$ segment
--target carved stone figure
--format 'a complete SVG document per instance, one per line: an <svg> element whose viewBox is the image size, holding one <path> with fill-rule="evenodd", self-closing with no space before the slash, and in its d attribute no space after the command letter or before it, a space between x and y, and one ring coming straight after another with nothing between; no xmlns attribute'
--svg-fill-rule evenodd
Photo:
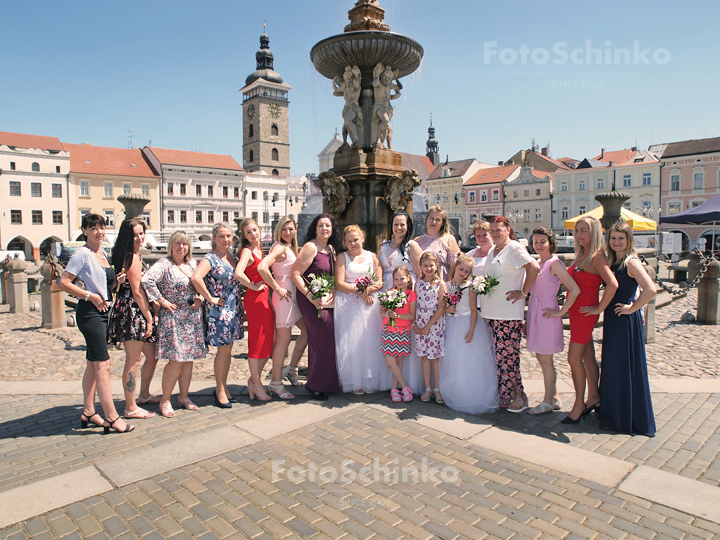
<svg viewBox="0 0 720 540"><path fill-rule="evenodd" d="M344 123L342 131L344 143L347 143L347 138L349 134L352 146L359 146L361 142L360 134L362 134L363 128L363 116L359 102L361 90L361 70L356 66L349 65L345 67L345 71L342 76L338 75L333 80L333 94L337 96L344 96L345 102L342 113Z"/></svg>
<svg viewBox="0 0 720 540"><path fill-rule="evenodd" d="M387 141L387 147L391 149L392 133L390 122L393 115L393 109L389 101L399 98L401 94L402 85L390 66L385 66L381 63L377 63L373 71L374 78L373 81L374 103L373 108L372 131L372 139L374 144L380 148L384 148Z"/></svg>
<svg viewBox="0 0 720 540"><path fill-rule="evenodd" d="M317 180L315 180L315 184L321 191L326 202L326 207L329 212L337 216L341 214L346 209L347 205L353 198L350 194L350 189L346 180L342 177L337 177L333 171L328 171L320 174Z"/></svg>
<svg viewBox="0 0 720 540"><path fill-rule="evenodd" d="M385 200L393 211L401 210L405 210L412 199L414 189L421 183L416 170L406 170L401 173L395 175L389 179L386 187L384 196Z"/></svg>

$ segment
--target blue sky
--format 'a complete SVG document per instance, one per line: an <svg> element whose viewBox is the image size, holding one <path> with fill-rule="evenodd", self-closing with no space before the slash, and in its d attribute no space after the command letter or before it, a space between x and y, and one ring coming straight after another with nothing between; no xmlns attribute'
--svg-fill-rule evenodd
<svg viewBox="0 0 720 540"><path fill-rule="evenodd" d="M581 2L575 1L379 0L392 31L410 36L424 47L425 57L419 71L403 79L403 96L394 102L393 141L395 150L423 154L431 112L442 155L454 160L470 157L494 164L529 146L533 136L540 147L550 142L552 156L593 157L600 152L675 140L720 136L717 7L713 1ZM355 0L332 0L255 2L234 0L122 2L72 1L0 2L4 24L0 37L0 130L55 136L66 142L125 147L132 128L135 147L144 145L227 154L242 162L241 86L252 71L265 19L277 70L290 85L291 173L317 172L317 155L341 125L342 98L333 97L330 82L315 72L308 55L314 43L342 31ZM614 49L629 49L631 64L613 62ZM591 65L585 64L587 41L601 53L590 52ZM605 63L605 49L610 49L611 63ZM520 63L524 45L527 63Z"/></svg>

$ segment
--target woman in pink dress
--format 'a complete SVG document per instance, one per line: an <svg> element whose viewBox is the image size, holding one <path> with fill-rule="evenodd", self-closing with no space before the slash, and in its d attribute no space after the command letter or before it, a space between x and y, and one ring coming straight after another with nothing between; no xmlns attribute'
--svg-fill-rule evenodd
<svg viewBox="0 0 720 540"><path fill-rule="evenodd" d="M451 265L455 262L460 250L451 228L446 211L439 205L433 205L429 209L426 219L426 234L415 239L420 248L421 252L430 252L436 255L438 262L441 280L444 284L448 279ZM413 267L419 277L420 267L420 252L416 255L411 254Z"/></svg>
<svg viewBox="0 0 720 540"><path fill-rule="evenodd" d="M297 290L291 279L290 274L298 253L297 228L295 220L289 216L285 216L278 222L273 235L274 242L268 255L259 264L258 271L264 280L272 290L272 305L275 312L276 334L274 347L272 353L272 381L268 389L284 399L292 399L293 394L284 389L282 381L286 377L293 386L299 386L298 377L298 364L307 346L308 339L305 324L297 303ZM290 365L282 367L292 338L292 326L297 326L301 332L295 343Z"/></svg>
<svg viewBox="0 0 720 540"><path fill-rule="evenodd" d="M533 248L540 258L540 272L530 291L531 296L528 307L526 332L527 336L527 349L535 354L543 374L545 392L543 402L529 410L529 414L542 414L556 410L560 410L561 406L556 385L556 373L553 362L553 355L562 351L564 346L562 317L567 313L580 292L578 285L572 278L563 264L554 254L557 250L557 241L554 233L546 227L538 227L533 231L532 240ZM561 283L568 289L567 297L561 310L558 305L557 294Z"/></svg>

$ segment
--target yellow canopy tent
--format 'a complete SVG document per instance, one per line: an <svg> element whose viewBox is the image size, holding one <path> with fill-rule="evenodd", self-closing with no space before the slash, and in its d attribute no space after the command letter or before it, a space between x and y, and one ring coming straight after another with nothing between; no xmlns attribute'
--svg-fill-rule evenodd
<svg viewBox="0 0 720 540"><path fill-rule="evenodd" d="M657 228L657 222L630 211L623 207L621 211L622 216L628 224L632 227L633 231L655 231ZM603 217L603 207L600 206L586 213L564 221L564 229L573 229L578 219L585 216L590 216L599 219Z"/></svg>

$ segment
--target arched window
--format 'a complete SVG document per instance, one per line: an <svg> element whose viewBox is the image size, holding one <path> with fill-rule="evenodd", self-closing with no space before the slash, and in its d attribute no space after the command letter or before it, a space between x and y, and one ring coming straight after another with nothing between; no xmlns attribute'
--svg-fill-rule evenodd
<svg viewBox="0 0 720 540"><path fill-rule="evenodd" d="M251 164L254 160L254 154L253 150L250 150L249 153L249 161Z"/></svg>
<svg viewBox="0 0 720 540"><path fill-rule="evenodd" d="M273 148L271 154L273 162L274 161L278 161L279 159L279 153L277 149L275 148Z"/></svg>
<svg viewBox="0 0 720 540"><path fill-rule="evenodd" d="M279 171L277 169L273 169L272 172L272 176L279 176Z"/></svg>
<svg viewBox="0 0 720 540"><path fill-rule="evenodd" d="M271 129L271 135L274 136L278 136L279 132L277 124L272 124Z"/></svg>
<svg viewBox="0 0 720 540"><path fill-rule="evenodd" d="M31 167L33 172L39 172L40 170L40 168L39 163L35 162L33 162Z"/></svg>
<svg viewBox="0 0 720 540"><path fill-rule="evenodd" d="M248 130L248 135L249 137L253 137L254 135L254 128L253 124L250 124Z"/></svg>

